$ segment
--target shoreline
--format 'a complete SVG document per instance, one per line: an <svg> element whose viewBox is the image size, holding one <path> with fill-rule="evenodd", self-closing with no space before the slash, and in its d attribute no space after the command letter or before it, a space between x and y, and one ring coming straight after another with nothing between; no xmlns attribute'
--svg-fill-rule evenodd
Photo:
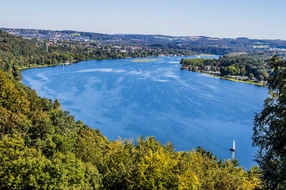
<svg viewBox="0 0 286 190"><path fill-rule="evenodd" d="M40 65L34 64L29 66L25 66L19 67L20 72L22 70L28 69L39 68L51 67L63 65L70 65L75 64L82 61L95 60L116 60L114 59L87 59L85 60L75 60L69 61L65 63L61 63L54 65L50 65L46 64ZM145 58L159 58L160 56L159 54L158 56L154 56L140 57L132 57L116 58L119 59L127 59L132 58L136 59L136 58L140 59ZM216 56L213 54L199 54L197 55L179 55L182 56ZM137 62L136 60L135 62ZM140 60L139 62L141 62ZM142 62L144 62L143 60Z"/></svg>
<svg viewBox="0 0 286 190"><path fill-rule="evenodd" d="M250 81L246 81L234 79L229 77L220 76L218 77L224 80L229 80L230 81L242 83L254 85L262 87L267 87L262 83L264 82L258 82Z"/></svg>
<svg viewBox="0 0 286 190"><path fill-rule="evenodd" d="M218 79L226 80L234 82L244 83L245 84L249 84L261 87L266 87L263 83L263 82L247 81L239 80L229 77L225 76L221 76L205 72L196 72L194 73L198 73L205 74L211 76L215 78L220 78ZM186 70L190 72L194 72L184 68L181 68L181 70Z"/></svg>
<svg viewBox="0 0 286 190"><path fill-rule="evenodd" d="M40 65L35 65L27 66L19 67L19 69L20 71L28 69L40 68L53 67L57 66L66 65L66 66L74 64L79 62L81 61L74 60L73 61L64 63L60 63L55 65L50 65L46 64ZM83 61L85 61L84 59Z"/></svg>

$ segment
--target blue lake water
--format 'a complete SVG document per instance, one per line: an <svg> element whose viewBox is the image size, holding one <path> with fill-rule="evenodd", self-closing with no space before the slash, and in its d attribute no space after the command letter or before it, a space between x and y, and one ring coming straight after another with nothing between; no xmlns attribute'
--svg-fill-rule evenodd
<svg viewBox="0 0 286 190"><path fill-rule="evenodd" d="M139 62L147 59L123 59L119 60L85 61L72 65L22 70L22 82L33 89L37 89L38 95L52 99L59 99L64 110L69 110L76 120L80 120L92 127L100 129L104 135L113 141L119 137L135 139L139 136L153 136L163 144L169 141L173 144L176 150L190 150L200 146L223 159L229 159L233 155L229 149L232 145L232 141L236 140L236 157L242 166L248 168L256 164L253 160L256 149L252 147L252 131L255 112L260 112L263 107L264 100L267 96L267 89L262 87L219 79L205 74L195 73L180 69L180 57L160 57L156 58L148 58L148 62Z"/></svg>

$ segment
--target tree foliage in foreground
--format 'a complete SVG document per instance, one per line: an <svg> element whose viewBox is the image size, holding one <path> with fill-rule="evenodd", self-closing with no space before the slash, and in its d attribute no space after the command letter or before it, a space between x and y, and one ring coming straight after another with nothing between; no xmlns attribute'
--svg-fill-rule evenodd
<svg viewBox="0 0 286 190"><path fill-rule="evenodd" d="M269 97L265 99L264 108L260 114L256 114L253 139L255 145L259 147L259 150L257 154L257 160L259 164L262 171L262 177L265 181L267 188L272 189L286 189L286 61L279 57L275 56L270 60L269 60L271 68L272 68L274 73L272 77L268 80Z"/></svg>

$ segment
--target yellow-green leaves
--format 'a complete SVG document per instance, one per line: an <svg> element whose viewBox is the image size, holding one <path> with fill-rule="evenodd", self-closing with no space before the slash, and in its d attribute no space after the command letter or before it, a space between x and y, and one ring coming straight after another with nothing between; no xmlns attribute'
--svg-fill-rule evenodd
<svg viewBox="0 0 286 190"><path fill-rule="evenodd" d="M139 161L136 170L136 177L135 175L136 187L138 189L165 189L170 188L175 186L176 182L176 177L175 170L177 163L177 159L174 158L174 152L168 151L157 141L153 137L145 139L147 140L142 142L142 139L139 139L138 146Z"/></svg>
<svg viewBox="0 0 286 190"><path fill-rule="evenodd" d="M95 166L89 163L84 163L73 154L72 153L64 154L57 152L52 158L48 159L39 151L33 148L30 148L24 145L24 140L18 135L9 136L5 135L0 142L0 188L3 189L64 189L68 188L89 189L98 189L100 186L101 178Z"/></svg>

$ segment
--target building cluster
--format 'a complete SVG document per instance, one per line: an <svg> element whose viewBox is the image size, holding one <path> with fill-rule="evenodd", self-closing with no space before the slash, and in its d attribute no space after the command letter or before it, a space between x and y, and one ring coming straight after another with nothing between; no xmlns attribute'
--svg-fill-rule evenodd
<svg viewBox="0 0 286 190"><path fill-rule="evenodd" d="M3 28L1 29L11 34L18 36L20 36L26 39L34 39L34 38L38 39L54 41L93 41L87 36L83 36L76 32L68 31L57 31L47 30L27 29L19 29L7 28Z"/></svg>

